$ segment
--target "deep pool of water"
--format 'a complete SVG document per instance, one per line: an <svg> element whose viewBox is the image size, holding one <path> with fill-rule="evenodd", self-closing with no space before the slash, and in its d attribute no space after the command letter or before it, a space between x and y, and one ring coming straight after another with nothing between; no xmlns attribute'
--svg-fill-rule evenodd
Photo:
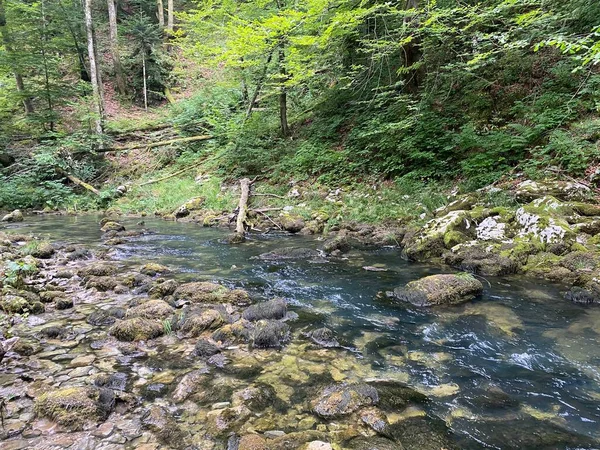
<svg viewBox="0 0 600 450"><path fill-rule="evenodd" d="M296 309L309 311L313 327L326 326L335 331L339 341L367 365L383 375L393 372L401 372L408 383L431 395L430 411L449 425L463 448L519 448L518 442L507 445L507 436L531 433L551 433L557 428L573 433L573 445L560 448L576 448L577 435L600 441L600 308L577 306L563 299L560 286L518 277L485 279L483 297L463 306L428 310L390 304L377 294L430 274L442 272L443 268L406 262L396 248L354 250L343 258L312 261L262 261L254 257L277 248L292 246L318 248L322 243L317 238L276 234L252 235L246 244L234 246L224 244L225 231L201 227L195 224L167 222L145 217L145 226L152 232L113 249L113 256L132 266L153 261L169 266L183 280L210 280L246 289L257 298L283 297ZM9 227L11 231L35 233L50 240L101 246L98 216L45 216L32 218ZM128 229L141 228L136 218L122 220ZM365 271L363 266L378 266L388 270L384 272ZM500 404L494 400L498 389L504 392ZM512 424L507 432L503 423ZM524 430L514 430L516 423Z"/></svg>

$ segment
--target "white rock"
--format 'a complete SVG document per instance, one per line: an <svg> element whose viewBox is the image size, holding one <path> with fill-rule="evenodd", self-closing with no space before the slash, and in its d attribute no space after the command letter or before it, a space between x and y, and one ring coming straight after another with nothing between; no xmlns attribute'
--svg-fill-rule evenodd
<svg viewBox="0 0 600 450"><path fill-rule="evenodd" d="M488 217L479 224L476 229L477 237L480 240L503 240L505 236L506 223L498 222L494 217Z"/></svg>
<svg viewBox="0 0 600 450"><path fill-rule="evenodd" d="M333 450L333 447L328 443L321 441L313 441L307 444L306 450Z"/></svg>

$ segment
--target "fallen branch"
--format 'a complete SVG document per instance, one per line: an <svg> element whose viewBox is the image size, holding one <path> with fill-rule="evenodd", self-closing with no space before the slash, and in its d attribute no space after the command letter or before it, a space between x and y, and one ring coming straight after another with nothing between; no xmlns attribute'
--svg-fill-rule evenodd
<svg viewBox="0 0 600 450"><path fill-rule="evenodd" d="M262 213L270 211L280 211L284 209L280 207L273 207L271 208L267 208L253 209L252 211L259 213Z"/></svg>
<svg viewBox="0 0 600 450"><path fill-rule="evenodd" d="M165 141L161 141L147 144L140 144L132 146L124 147L109 148L97 149L96 152L99 153L116 152L133 150L140 149L147 149L171 145L173 144L200 141L213 139L213 135L201 135L197 136L182 138L173 139Z"/></svg>
<svg viewBox="0 0 600 450"><path fill-rule="evenodd" d="M166 180L184 173L192 169L197 168L201 165L200 164L196 164L194 165L186 168L175 172L169 175L159 178L155 179L139 184L139 186L144 186L152 184Z"/></svg>
<svg viewBox="0 0 600 450"><path fill-rule="evenodd" d="M254 196L264 196L273 197L281 199L286 199L286 197L274 194L268 193L253 193Z"/></svg>
<svg viewBox="0 0 600 450"><path fill-rule="evenodd" d="M77 185L82 187L88 190L96 195L100 196L100 191L99 191L91 185L78 178L73 175L70 174L61 168L60 167L56 167L57 172L58 172L67 178L72 182Z"/></svg>
<svg viewBox="0 0 600 450"><path fill-rule="evenodd" d="M268 220L280 230L283 230L281 226L274 221L266 214L260 211L256 210L253 210L263 216Z"/></svg>
<svg viewBox="0 0 600 450"><path fill-rule="evenodd" d="M236 226L236 232L242 236L245 234L245 224L247 215L247 211L250 188L251 181L247 178L243 178L240 182L241 189L241 193L238 208L238 212Z"/></svg>

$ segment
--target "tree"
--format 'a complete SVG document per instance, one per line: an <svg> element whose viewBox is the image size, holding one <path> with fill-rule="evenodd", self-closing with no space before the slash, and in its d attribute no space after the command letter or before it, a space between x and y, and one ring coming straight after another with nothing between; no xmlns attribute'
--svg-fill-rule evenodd
<svg viewBox="0 0 600 450"><path fill-rule="evenodd" d="M109 28L109 33L111 52L113 63L113 67L115 74L115 79L118 92L122 95L126 95L126 82L122 67L120 58L118 42L117 19L115 0L107 0L108 6Z"/></svg>
<svg viewBox="0 0 600 450"><path fill-rule="evenodd" d="M16 84L16 87L21 97L26 114L30 114L34 112L32 99L26 92L22 74L17 61L11 35L7 25L6 12L3 0L0 0L0 33L2 38L2 42L8 55L13 72Z"/></svg>
<svg viewBox="0 0 600 450"><path fill-rule="evenodd" d="M157 10L158 22L161 29L164 28L165 23L164 20L164 7L163 0L157 0Z"/></svg>
<svg viewBox="0 0 600 450"><path fill-rule="evenodd" d="M92 0L85 0L84 6L85 20L85 25L87 37L88 56L90 67L90 75L94 100L95 110L96 115L95 120L95 130L98 135L103 134L104 109L103 100L103 94L101 84L101 76L96 56L96 47L92 15Z"/></svg>

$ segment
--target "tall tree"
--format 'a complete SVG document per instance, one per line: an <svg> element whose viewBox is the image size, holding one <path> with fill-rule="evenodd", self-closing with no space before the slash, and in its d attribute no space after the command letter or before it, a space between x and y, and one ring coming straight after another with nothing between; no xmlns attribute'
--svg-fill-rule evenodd
<svg viewBox="0 0 600 450"><path fill-rule="evenodd" d="M92 0L85 0L84 6L85 24L88 46L88 55L90 66L90 74L96 115L95 120L95 130L97 134L103 134L104 107L103 102L103 98L101 84L102 82L96 56L96 48L93 23L92 14Z"/></svg>
<svg viewBox="0 0 600 450"><path fill-rule="evenodd" d="M161 29L164 28L165 23L164 18L164 7L163 0L157 0L157 10L158 22Z"/></svg>
<svg viewBox="0 0 600 450"><path fill-rule="evenodd" d="M107 0L108 6L109 28L110 45L117 90L122 95L126 95L126 82L120 58L118 43L117 18L117 14L115 0Z"/></svg>
<svg viewBox="0 0 600 450"><path fill-rule="evenodd" d="M32 98L26 93L22 74L17 62L14 49L11 35L7 25L6 12L3 0L0 0L0 33L2 38L2 42L9 56L16 84L17 89L22 98L24 109L26 114L30 114L34 112Z"/></svg>
<svg viewBox="0 0 600 450"><path fill-rule="evenodd" d="M167 26L168 36L169 38L172 34L174 29L174 0L168 0L167 5Z"/></svg>

